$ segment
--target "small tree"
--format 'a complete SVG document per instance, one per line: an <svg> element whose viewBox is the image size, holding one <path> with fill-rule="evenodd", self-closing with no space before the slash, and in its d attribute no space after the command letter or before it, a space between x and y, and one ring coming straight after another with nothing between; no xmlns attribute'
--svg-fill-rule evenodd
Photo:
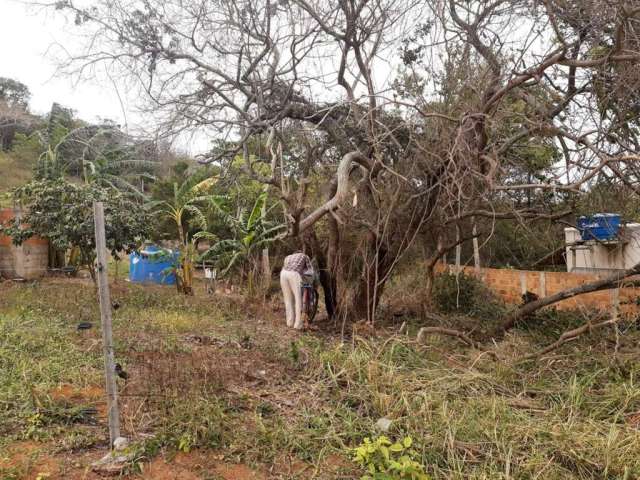
<svg viewBox="0 0 640 480"><path fill-rule="evenodd" d="M255 277L260 268L260 257L263 248L269 245L277 238L277 234L285 229L285 225L275 223L267 219L267 214L270 209L266 209L267 193L263 192L258 197L250 210L240 210L236 216L232 215L218 204L218 211L227 227L233 232L233 238L220 240L212 246L203 256L214 259L223 269L221 275L225 275L233 269L238 269L242 277L248 279L249 292L253 293L253 286Z"/></svg>
<svg viewBox="0 0 640 480"><path fill-rule="evenodd" d="M79 253L79 263L89 270L92 279L95 283L95 274L94 261L96 257L93 211L93 201L103 201L105 208L106 244L114 257L123 250L128 253L134 250L149 236L151 228L151 218L145 207L132 201L121 193L92 184L76 184L58 177L58 179L33 181L13 191L13 199L26 207L24 215L15 224L2 227L5 233L12 237L14 243L19 245L29 238L36 236L47 238L54 248L63 251L75 248Z"/></svg>
<svg viewBox="0 0 640 480"><path fill-rule="evenodd" d="M4 77L0 77L0 151L6 151L10 150L17 134L28 132L37 122L37 118L29 113L28 109L28 105L30 97L30 92L27 86L16 80Z"/></svg>
<svg viewBox="0 0 640 480"><path fill-rule="evenodd" d="M20 81L13 79L4 77L0 77L0 101L3 102L12 107L19 107L23 109L27 109L31 95L28 87Z"/></svg>
<svg viewBox="0 0 640 480"><path fill-rule="evenodd" d="M205 205L216 202L218 196L209 193L210 188L217 181L217 177L210 177L200 181L201 177L194 175L184 180L181 184L173 183L173 198L159 203L159 213L172 221L177 229L178 237L181 246L180 263L176 273L178 291L188 295L193 294L193 279L194 263L197 252L197 242L202 238L214 238L206 232L207 224ZM200 232L190 236L189 226L198 228Z"/></svg>

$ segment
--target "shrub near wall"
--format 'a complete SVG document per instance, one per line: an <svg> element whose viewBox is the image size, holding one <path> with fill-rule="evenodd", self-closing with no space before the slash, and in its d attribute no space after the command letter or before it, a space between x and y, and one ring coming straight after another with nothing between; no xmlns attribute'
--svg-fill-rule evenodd
<svg viewBox="0 0 640 480"><path fill-rule="evenodd" d="M11 238L5 235L0 234L0 276L6 278L23 278L29 280L39 278L45 275L48 264L48 244L47 240L38 237L34 237L27 240L20 246L14 245ZM0 209L0 224L10 223L14 220L15 216L14 210L10 208Z"/></svg>
<svg viewBox="0 0 640 480"><path fill-rule="evenodd" d="M479 272L473 267L462 267L462 271L467 275L473 275L478 277L493 291L507 303L516 304L522 303L522 295L527 291L533 292L541 297L552 295L561 291L595 281L603 277L596 274L557 272L531 271L508 269L482 268ZM632 315L640 313L638 302L640 295L640 288L623 287L619 289L604 290L581 295L561 301L554 305L558 309L574 310L583 308L588 309L609 310L619 305L621 313ZM455 273L455 266L440 264L437 268L437 272L444 272Z"/></svg>

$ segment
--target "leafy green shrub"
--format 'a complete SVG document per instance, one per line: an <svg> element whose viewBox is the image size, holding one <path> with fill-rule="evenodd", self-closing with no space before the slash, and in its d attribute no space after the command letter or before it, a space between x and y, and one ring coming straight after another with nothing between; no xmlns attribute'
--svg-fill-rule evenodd
<svg viewBox="0 0 640 480"><path fill-rule="evenodd" d="M424 467L414 459L417 454L411 447L413 443L411 437L406 437L400 442L393 442L384 436L380 436L372 441L366 437L363 443L353 450L354 455L353 460L368 471L360 480L394 480L398 479L429 480L428 476L424 471Z"/></svg>
<svg viewBox="0 0 640 480"><path fill-rule="evenodd" d="M495 296L481 281L470 275L460 272L459 275L448 273L443 273L435 278L433 288L433 300L435 305L438 310L444 313L456 313L474 316L484 316L488 315L492 317L497 313L501 313L504 306L500 304Z"/></svg>
<svg viewBox="0 0 640 480"><path fill-rule="evenodd" d="M13 240L16 245L20 245L29 238L36 236L47 238L53 248L64 252L71 249L79 250L79 263L88 269L92 278L95 278L94 261L96 256L95 247L95 228L93 214L93 205L95 201L104 202L106 237L106 246L116 258L121 251L132 252L150 235L152 218L146 208L141 206L129 197L113 189L104 188L94 184L77 184L64 179L33 181L13 191L13 200L27 206L26 211L21 219L23 225L18 224L0 225L0 229Z"/></svg>

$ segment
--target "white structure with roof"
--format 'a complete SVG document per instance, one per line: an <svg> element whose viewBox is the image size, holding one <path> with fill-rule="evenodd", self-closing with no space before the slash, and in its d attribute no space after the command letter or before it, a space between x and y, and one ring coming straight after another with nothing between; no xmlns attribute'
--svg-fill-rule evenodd
<svg viewBox="0 0 640 480"><path fill-rule="evenodd" d="M606 241L588 240L583 240L578 229L574 228L565 228L565 248L567 271L578 273L609 273L630 268L640 262L640 223L627 223L622 227L618 238Z"/></svg>

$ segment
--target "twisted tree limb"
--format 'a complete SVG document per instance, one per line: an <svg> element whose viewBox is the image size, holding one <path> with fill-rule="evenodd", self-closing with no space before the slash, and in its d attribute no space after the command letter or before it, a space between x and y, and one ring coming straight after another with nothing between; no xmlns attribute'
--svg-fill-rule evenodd
<svg viewBox="0 0 640 480"><path fill-rule="evenodd" d="M337 187L334 196L322 205L308 215L299 223L298 232L303 232L326 214L338 208L346 199L349 193L349 177L352 165L356 163L361 165L368 169L371 169L371 162L364 154L357 150L348 153L344 155L340 162L336 173Z"/></svg>
<svg viewBox="0 0 640 480"><path fill-rule="evenodd" d="M462 331L440 327L423 327L418 331L417 338L418 343L424 343L426 336L430 334L436 334L448 336L452 336L459 339L464 343L473 348L483 351L497 360L497 356L494 351L485 350L481 344L472 339Z"/></svg>

